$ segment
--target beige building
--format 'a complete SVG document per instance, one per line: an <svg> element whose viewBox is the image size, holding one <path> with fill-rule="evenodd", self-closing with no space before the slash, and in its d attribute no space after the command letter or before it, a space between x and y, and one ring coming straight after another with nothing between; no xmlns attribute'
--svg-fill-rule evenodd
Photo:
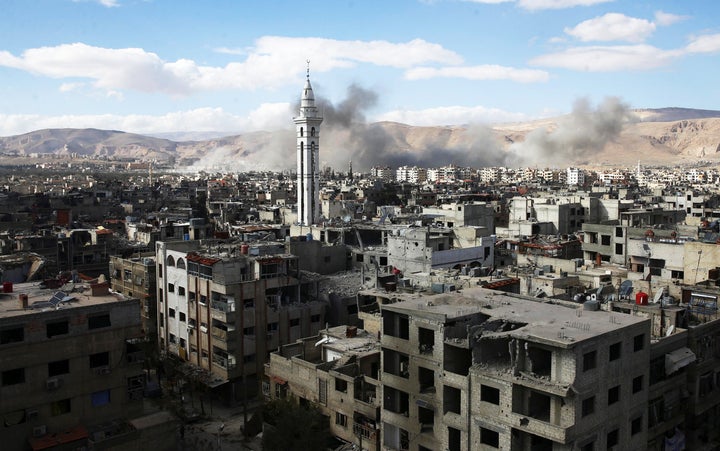
<svg viewBox="0 0 720 451"><path fill-rule="evenodd" d="M89 446L104 450L111 444L116 449L136 449L140 432L127 421L142 416L144 383L143 352L133 343L142 336L139 300L109 293L107 284L68 283L58 291L40 289L35 283L14 285L11 293L4 292L0 300L0 416L4 422L0 432L1 448L10 450L33 449L85 449ZM166 443L175 442L173 435ZM168 418L163 418L161 423L167 424Z"/></svg>
<svg viewBox="0 0 720 451"><path fill-rule="evenodd" d="M267 379L263 383L263 393L270 398L282 398L290 395L302 402L310 402L317 406L329 419L331 433L347 442L355 444L363 449L374 451L380 449L379 433L381 384L379 379L380 365L380 350L377 335L351 326L338 326L323 330L320 334L299 340L294 343L282 346L278 351L272 353L266 372Z"/></svg>
<svg viewBox="0 0 720 451"><path fill-rule="evenodd" d="M315 300L318 289L318 280L300 271L297 257L284 252L284 244L246 245L213 243L204 245L197 241L156 242L156 258L158 262L158 341L161 352L171 354L190 364L200 382L210 387L222 387L229 400L240 400L246 388L246 396L253 396L257 391L264 366L271 350L300 338L316 334L325 324L326 304Z"/></svg>

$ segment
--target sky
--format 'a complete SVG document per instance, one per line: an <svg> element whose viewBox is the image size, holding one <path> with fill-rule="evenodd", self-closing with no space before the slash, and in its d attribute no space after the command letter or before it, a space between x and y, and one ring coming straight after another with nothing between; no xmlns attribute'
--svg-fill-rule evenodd
<svg viewBox="0 0 720 451"><path fill-rule="evenodd" d="M293 128L292 121L308 69L316 96L338 106L357 91L366 95L360 117L369 122L388 120L414 125L492 124L523 121L569 113L578 100L595 106L612 97L633 108L681 107L718 110L720 103L720 2L713 0L614 0L313 0L299 1L185 0L4 0L0 44L0 136L9 136L46 128L100 128L147 134L174 132L243 132Z"/></svg>

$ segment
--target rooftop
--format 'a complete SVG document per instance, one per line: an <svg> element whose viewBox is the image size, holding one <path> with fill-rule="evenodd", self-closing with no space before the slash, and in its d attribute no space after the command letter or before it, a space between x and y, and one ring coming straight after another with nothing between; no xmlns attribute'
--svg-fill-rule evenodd
<svg viewBox="0 0 720 451"><path fill-rule="evenodd" d="M47 288L40 282L29 282L5 286L3 291L0 295L0 318L28 315L49 311L63 310L124 301L130 299L120 294L104 289L107 294L93 295L92 284L87 282L69 282L57 288ZM27 295L27 308L24 308L22 299ZM11 288L11 292L4 291Z"/></svg>
<svg viewBox="0 0 720 451"><path fill-rule="evenodd" d="M571 347L576 343L601 335L614 332L630 325L640 324L648 319L616 312L584 310L583 305L559 301L539 300L477 287L473 287L454 292L433 295L392 293L399 303L383 305L383 309L447 323L470 316L481 314L489 317L486 322L501 320L510 323L519 323L523 326L508 332L518 338L527 338L546 343L559 347Z"/></svg>

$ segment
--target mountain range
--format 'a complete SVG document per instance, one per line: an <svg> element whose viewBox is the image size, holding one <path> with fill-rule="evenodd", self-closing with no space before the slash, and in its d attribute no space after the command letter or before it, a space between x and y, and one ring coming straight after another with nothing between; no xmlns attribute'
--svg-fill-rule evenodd
<svg viewBox="0 0 720 451"><path fill-rule="evenodd" d="M597 111L575 111L568 115L522 123L482 125L420 127L390 122L341 124L331 118L323 125L320 150L321 164L344 170L350 162L358 170L366 170L375 165L390 166L413 165L432 167L452 164L477 167L497 165L559 167L573 165L590 167L605 166L633 166L639 161L648 165L691 165L701 161L720 162L720 111L678 108L626 110L616 105ZM293 168L295 163L295 130L266 131L235 134L218 138L188 140L193 133L165 134L163 138L109 130L85 129L44 129L16 136L0 137L0 163L11 158L80 156L165 162L202 169L242 170L263 169L280 170Z"/></svg>

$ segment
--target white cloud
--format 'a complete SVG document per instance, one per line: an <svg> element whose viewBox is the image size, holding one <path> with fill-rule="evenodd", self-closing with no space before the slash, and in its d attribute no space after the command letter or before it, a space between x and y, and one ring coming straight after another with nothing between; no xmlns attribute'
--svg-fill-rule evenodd
<svg viewBox="0 0 720 451"><path fill-rule="evenodd" d="M295 38L268 36L257 40L254 47L247 50L247 56L244 61L230 63L222 67L202 66L191 60L164 61L157 55L139 48L109 49L78 43L29 49L18 57L6 51L0 51L0 66L10 67L53 78L72 78L92 79L94 87L109 90L132 90L144 92L158 92L173 95L187 95L193 92L206 90L276 88L288 83L297 83L297 78L305 69L307 55L317 55L310 64L313 71L323 72L338 68L350 68L362 63L399 68L407 68L427 63L459 64L463 61L459 55L438 45L419 39L401 43L393 43L386 41L343 41L319 38Z"/></svg>
<svg viewBox="0 0 720 451"><path fill-rule="evenodd" d="M414 80L436 78L462 78L472 80L510 80L523 83L544 82L548 80L549 76L547 72L541 70L527 69L520 69L496 65L478 65L480 66L435 68L429 67L418 67L407 70L404 77L409 80Z"/></svg>
<svg viewBox="0 0 720 451"><path fill-rule="evenodd" d="M659 49L650 45L638 44L639 45L616 46L594 46L569 48L563 51L539 56L531 60L530 64L549 67L556 67L579 71L596 72L604 72L630 70L638 71L651 69L667 65L674 59L682 55L682 51Z"/></svg>
<svg viewBox="0 0 720 451"><path fill-rule="evenodd" d="M625 41L635 43L643 42L648 37L655 31L656 25L648 20L630 17L619 13L607 13L605 15L584 21L572 28L566 28L564 31L568 34L575 37L584 42L593 41Z"/></svg>
<svg viewBox="0 0 720 451"><path fill-rule="evenodd" d="M119 0L72 0L77 3L84 2L94 2L106 7L110 8L111 7L119 7L120 5L118 1Z"/></svg>
<svg viewBox="0 0 720 451"><path fill-rule="evenodd" d="M445 107L441 107L418 110L400 110L390 111L379 115L373 118L373 121L389 121L418 126L457 125L480 123L492 123L515 122L528 120L527 116L521 113L516 113L504 111L499 109L487 108L480 106L473 107L455 106L449 106Z"/></svg>
<svg viewBox="0 0 720 451"><path fill-rule="evenodd" d="M655 24L662 26L667 26L689 18L689 16L677 15L669 13L666 13L662 11L657 11L655 14Z"/></svg>
<svg viewBox="0 0 720 451"><path fill-rule="evenodd" d="M590 6L596 4L615 1L613 0L464 0L462 1L484 4L497 4L511 2L516 2L518 6L524 9L531 10L558 9L570 8L577 6Z"/></svg>
<svg viewBox="0 0 720 451"><path fill-rule="evenodd" d="M82 89L85 85L85 83L63 83L59 88L60 92L71 92L76 91Z"/></svg>
<svg viewBox="0 0 720 451"><path fill-rule="evenodd" d="M292 115L290 103L262 104L246 116L242 116L229 113L220 108L202 108L168 113L163 115L144 115L136 114L123 116L119 115L70 115L54 116L11 114L0 115L0 136L8 136L21 134L40 129L51 128L92 128L118 130L134 133L147 134L184 131L189 132L216 131L243 132L255 130L276 130L289 127L289 119Z"/></svg>
<svg viewBox="0 0 720 451"><path fill-rule="evenodd" d="M570 8L578 6L588 6L615 1L613 0L518 0L518 6L524 9L531 10L560 9Z"/></svg>
<svg viewBox="0 0 720 451"><path fill-rule="evenodd" d="M714 53L720 51L720 34L712 34L710 35L705 35L694 38L685 48L687 52L692 53Z"/></svg>

